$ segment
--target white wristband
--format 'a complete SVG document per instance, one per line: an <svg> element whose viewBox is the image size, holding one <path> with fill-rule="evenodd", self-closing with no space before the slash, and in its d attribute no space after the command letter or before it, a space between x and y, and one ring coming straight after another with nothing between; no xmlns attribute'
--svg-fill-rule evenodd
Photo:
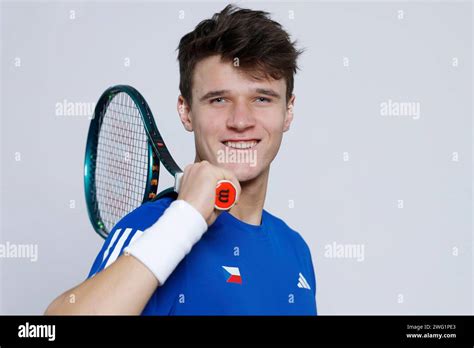
<svg viewBox="0 0 474 348"><path fill-rule="evenodd" d="M124 249L124 252L132 255L143 263L156 277L162 286L164 283L180 262L190 251L193 245L198 242L208 227L206 222L202 215L191 205L183 200L175 200L165 211L155 224L144 231L144 234L133 243Z"/></svg>

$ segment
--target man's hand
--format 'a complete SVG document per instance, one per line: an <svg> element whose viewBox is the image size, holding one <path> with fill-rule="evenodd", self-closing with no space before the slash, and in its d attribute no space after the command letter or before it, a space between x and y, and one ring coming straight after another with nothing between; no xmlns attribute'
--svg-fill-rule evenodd
<svg viewBox="0 0 474 348"><path fill-rule="evenodd" d="M186 201L199 211L204 218L208 226L212 225L221 211L214 209L216 185L219 180L229 180L234 184L239 198L241 189L239 182L234 174L229 170L215 166L206 161L200 162L191 164L185 167L183 176L181 180L179 194L177 199Z"/></svg>

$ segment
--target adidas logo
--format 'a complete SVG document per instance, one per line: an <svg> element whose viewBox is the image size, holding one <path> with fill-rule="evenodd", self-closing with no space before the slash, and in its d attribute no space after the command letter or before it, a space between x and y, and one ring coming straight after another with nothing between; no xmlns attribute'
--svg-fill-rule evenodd
<svg viewBox="0 0 474 348"><path fill-rule="evenodd" d="M299 277L297 286L300 288L302 288L306 289L311 290L311 289L308 283L304 277L301 273L299 273Z"/></svg>

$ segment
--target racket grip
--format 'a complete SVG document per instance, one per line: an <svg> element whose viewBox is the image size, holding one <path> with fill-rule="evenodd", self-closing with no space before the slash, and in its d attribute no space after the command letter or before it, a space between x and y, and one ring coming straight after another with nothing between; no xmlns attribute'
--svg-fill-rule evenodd
<svg viewBox="0 0 474 348"><path fill-rule="evenodd" d="M235 205L237 198L237 191L234 184L228 180L219 180L216 186L215 201L214 205L215 209L224 211L229 210ZM181 180L184 173L180 172L175 174L175 180L174 191L178 193L181 185Z"/></svg>

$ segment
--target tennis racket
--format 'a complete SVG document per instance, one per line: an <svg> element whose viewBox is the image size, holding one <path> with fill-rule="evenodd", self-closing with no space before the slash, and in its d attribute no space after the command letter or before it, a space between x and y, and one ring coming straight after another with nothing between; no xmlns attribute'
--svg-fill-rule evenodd
<svg viewBox="0 0 474 348"><path fill-rule="evenodd" d="M107 89L98 100L90 125L87 140L84 168L84 180L86 200L89 218L96 232L105 239L112 229L121 218L145 202L158 199L167 195L177 195L183 173L170 154L157 127L151 111L145 99L135 88L125 85L117 85ZM219 210L228 210L236 203L236 189L230 180L221 180L216 185L215 208ZM160 162L175 179L174 186L157 194L160 170Z"/></svg>

